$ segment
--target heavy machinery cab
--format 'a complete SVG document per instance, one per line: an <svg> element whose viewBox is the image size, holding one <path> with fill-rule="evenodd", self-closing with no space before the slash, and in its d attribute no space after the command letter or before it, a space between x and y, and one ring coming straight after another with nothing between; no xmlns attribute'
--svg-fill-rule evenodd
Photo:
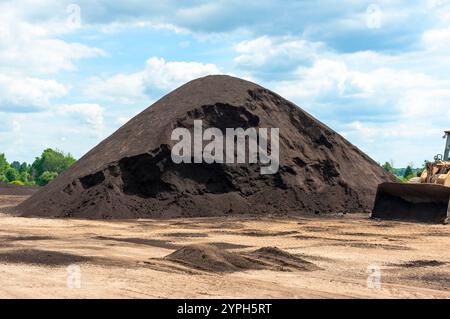
<svg viewBox="0 0 450 319"><path fill-rule="evenodd" d="M434 162L427 163L427 167L420 176L420 183L426 183L437 184L445 186L450 187L450 135L450 131L446 131L443 138L446 139L446 142L444 151L444 155L438 153L434 158Z"/></svg>
<svg viewBox="0 0 450 319"><path fill-rule="evenodd" d="M437 160L433 163L428 163L427 169L423 171L420 177L420 183L426 183L437 184L445 186L450 187L450 161Z"/></svg>
<svg viewBox="0 0 450 319"><path fill-rule="evenodd" d="M444 161L450 161L450 129L449 131L445 131L444 139L445 137L446 139L446 145L444 153Z"/></svg>

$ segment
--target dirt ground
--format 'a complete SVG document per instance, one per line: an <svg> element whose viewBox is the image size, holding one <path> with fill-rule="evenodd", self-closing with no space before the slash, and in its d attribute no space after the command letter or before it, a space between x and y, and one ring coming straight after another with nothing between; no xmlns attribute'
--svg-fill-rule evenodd
<svg viewBox="0 0 450 319"><path fill-rule="evenodd" d="M0 214L0 298L234 298L450 298L450 226L368 220L367 215L351 215L327 217L289 218L272 217L254 218L235 217L158 220L90 220L23 218ZM245 253L264 247L277 247L317 266L311 271L285 269L273 270L250 270L221 273L201 270L163 258L178 249L190 244L209 244L232 253ZM24 197L0 196L0 206L9 206L21 201Z"/></svg>

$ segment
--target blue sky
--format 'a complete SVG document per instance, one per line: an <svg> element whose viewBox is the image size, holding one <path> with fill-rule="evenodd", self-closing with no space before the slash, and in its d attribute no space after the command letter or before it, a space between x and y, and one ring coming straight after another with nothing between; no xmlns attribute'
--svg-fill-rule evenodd
<svg viewBox="0 0 450 319"><path fill-rule="evenodd" d="M191 79L210 74L229 74L251 80L269 88L289 99L344 136L379 162L393 160L396 166L404 166L411 162L417 165L443 151L442 131L450 128L450 0L410 1L275 1L271 0L165 1L113 1L18 0L0 2L0 152L4 152L9 160L31 161L46 147L58 148L79 157L130 119L165 94Z"/></svg>

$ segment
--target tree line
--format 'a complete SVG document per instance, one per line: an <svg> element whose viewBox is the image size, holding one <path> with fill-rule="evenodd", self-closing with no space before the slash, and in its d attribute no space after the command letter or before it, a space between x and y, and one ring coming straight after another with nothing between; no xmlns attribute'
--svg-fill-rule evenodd
<svg viewBox="0 0 450 319"><path fill-rule="evenodd" d="M421 168L414 168L414 167L413 163L411 163L405 168L394 168L393 160L389 162L385 162L382 166L386 171L394 175L402 181L405 182L409 181L411 178L415 177L424 170L426 169L427 161L425 161Z"/></svg>
<svg viewBox="0 0 450 319"><path fill-rule="evenodd" d="M71 166L77 160L69 153L65 154L63 151L48 148L38 157L36 157L33 163L29 164L25 162L21 163L16 161L9 163L4 154L0 153L0 182L21 185L36 185L43 186L47 184L57 176Z"/></svg>

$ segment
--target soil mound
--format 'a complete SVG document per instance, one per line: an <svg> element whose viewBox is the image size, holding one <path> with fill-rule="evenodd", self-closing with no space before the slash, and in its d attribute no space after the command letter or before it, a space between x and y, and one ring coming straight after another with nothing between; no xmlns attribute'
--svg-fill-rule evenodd
<svg viewBox="0 0 450 319"><path fill-rule="evenodd" d="M295 269L293 270L311 271L321 269L314 264L280 249L276 247L263 247L251 253L251 255L258 259L256 260L261 260L276 269L283 270L288 270Z"/></svg>
<svg viewBox="0 0 450 319"><path fill-rule="evenodd" d="M245 257L210 245L192 245L190 246L186 246L179 249L164 258L168 259L168 260L182 264L186 266L212 272L229 272L252 269L261 269L262 265L255 262L251 259Z"/></svg>
<svg viewBox="0 0 450 319"><path fill-rule="evenodd" d="M38 191L39 187L37 186L26 186L11 184L6 184L0 183L0 195L17 196L23 196L32 195L36 192Z"/></svg>
<svg viewBox="0 0 450 319"><path fill-rule="evenodd" d="M222 216L228 214L240 214L321 213L367 211L371 210L377 185L382 182L394 181L394 177L387 173L375 162L338 134L289 101L262 87L250 82L227 76L208 76L190 82L173 91L142 112L89 152L68 170L17 208L18 212L23 215L93 218L128 218L196 216ZM280 170L274 175L261 175L259 164L175 164L171 158L171 149L177 142L170 139L174 128L182 127L192 131L194 120L202 120L204 129L214 127L224 132L226 128L279 128L279 140Z"/></svg>
<svg viewBox="0 0 450 319"><path fill-rule="evenodd" d="M249 253L239 253L231 252L213 245L203 245L194 245L182 247L171 254L165 257L165 259L181 264L188 267L211 272L233 272L238 271L263 269L283 271L311 271L321 269L312 263L311 263L277 248L271 247L265 247Z"/></svg>

